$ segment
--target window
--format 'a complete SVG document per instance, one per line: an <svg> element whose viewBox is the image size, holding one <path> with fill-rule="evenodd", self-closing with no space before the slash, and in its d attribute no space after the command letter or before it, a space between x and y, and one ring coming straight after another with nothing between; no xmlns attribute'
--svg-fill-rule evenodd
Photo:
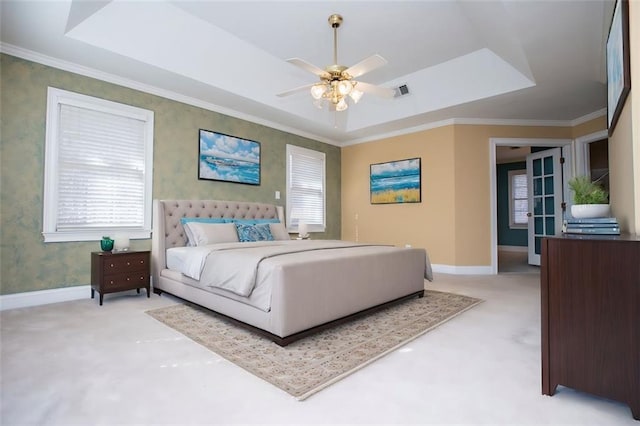
<svg viewBox="0 0 640 426"><path fill-rule="evenodd" d="M510 217L509 224L510 228L527 228L528 224L528 191L526 170L513 170L508 172L509 182L509 211Z"/></svg>
<svg viewBox="0 0 640 426"><path fill-rule="evenodd" d="M105 235L113 236L117 231L131 238L149 238L151 233L153 118L154 112L54 88L48 88L44 187L43 232L45 242L78 241L98 240Z"/></svg>
<svg viewBox="0 0 640 426"><path fill-rule="evenodd" d="M287 169L286 175L287 183L287 223L289 232L297 232L299 223L304 222L310 232L325 232L325 153L290 145L286 145Z"/></svg>

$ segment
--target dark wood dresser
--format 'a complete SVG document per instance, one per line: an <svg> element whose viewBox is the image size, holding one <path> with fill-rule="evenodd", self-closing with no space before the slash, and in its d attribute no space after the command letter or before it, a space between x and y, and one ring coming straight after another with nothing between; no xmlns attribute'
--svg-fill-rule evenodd
<svg viewBox="0 0 640 426"><path fill-rule="evenodd" d="M566 235L543 239L541 263L542 355L542 394L553 395L558 384L628 404L634 418L640 420L640 236L597 236Z"/></svg>
<svg viewBox="0 0 640 426"><path fill-rule="evenodd" d="M117 253L107 252L91 252L91 298L94 298L94 292L99 291L100 306L103 304L103 298L104 294L136 289L140 293L140 288L146 288L147 293L147 297L150 297L150 251L130 251Z"/></svg>

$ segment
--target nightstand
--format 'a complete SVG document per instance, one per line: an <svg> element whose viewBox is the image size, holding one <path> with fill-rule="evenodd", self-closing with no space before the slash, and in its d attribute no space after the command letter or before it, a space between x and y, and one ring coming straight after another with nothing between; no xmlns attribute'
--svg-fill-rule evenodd
<svg viewBox="0 0 640 426"><path fill-rule="evenodd" d="M91 252L91 297L93 300L96 290L100 295L99 300L101 306L103 303L103 298L104 294L136 289L139 294L141 288L146 288L147 293L147 297L150 297L150 251L130 251L126 252Z"/></svg>

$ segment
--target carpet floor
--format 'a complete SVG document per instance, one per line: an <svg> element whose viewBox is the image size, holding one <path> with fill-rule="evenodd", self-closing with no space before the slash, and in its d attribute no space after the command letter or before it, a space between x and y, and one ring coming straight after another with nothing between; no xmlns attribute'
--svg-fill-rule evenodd
<svg viewBox="0 0 640 426"><path fill-rule="evenodd" d="M449 293L427 290L424 297L407 301L299 340L285 347L281 347L259 335L237 326L208 310L189 304L180 304L148 311L149 315L237 365L285 391L300 400L304 399L456 316L481 302L480 299Z"/></svg>

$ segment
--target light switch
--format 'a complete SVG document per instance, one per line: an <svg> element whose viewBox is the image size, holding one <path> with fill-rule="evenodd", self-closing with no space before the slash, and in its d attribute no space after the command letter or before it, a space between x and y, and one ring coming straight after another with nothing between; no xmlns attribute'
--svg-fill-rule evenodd
<svg viewBox="0 0 640 426"><path fill-rule="evenodd" d="M280 191L275 191L275 199L278 200L280 199Z"/></svg>

